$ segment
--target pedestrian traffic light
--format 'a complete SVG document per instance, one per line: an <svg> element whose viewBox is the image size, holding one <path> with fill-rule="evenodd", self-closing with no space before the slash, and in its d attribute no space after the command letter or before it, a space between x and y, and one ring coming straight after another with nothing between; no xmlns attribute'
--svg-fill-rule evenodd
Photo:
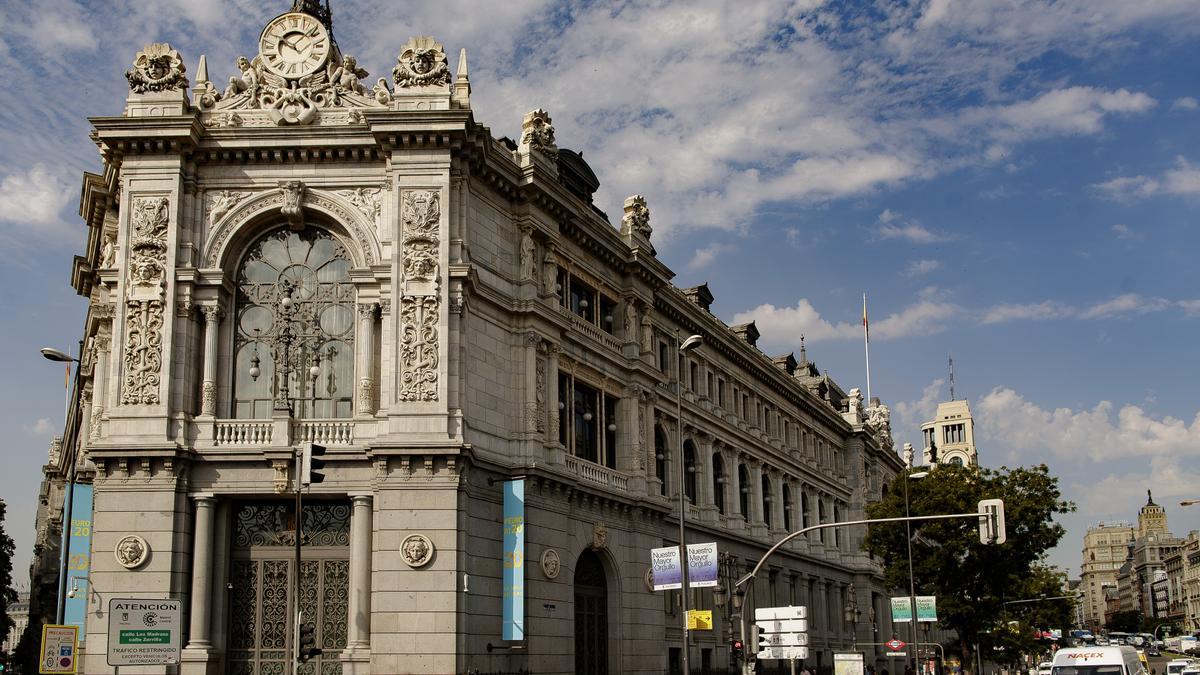
<svg viewBox="0 0 1200 675"><path fill-rule="evenodd" d="M323 482L326 476L318 470L325 467L326 461L318 458L326 454L326 450L324 446L313 443L305 443L301 449L301 460L300 481L302 486Z"/></svg>
<svg viewBox="0 0 1200 675"><path fill-rule="evenodd" d="M322 649L316 646L315 624L311 623L302 623L299 628L297 662L304 663L323 653Z"/></svg>
<svg viewBox="0 0 1200 675"><path fill-rule="evenodd" d="M734 663L737 664L744 657L744 644L742 640L735 637L731 642L731 655Z"/></svg>
<svg viewBox="0 0 1200 675"><path fill-rule="evenodd" d="M1004 504L1002 499L985 499L978 502L979 524L979 535L981 543L988 544L1003 544L1006 540L1006 534L1004 510Z"/></svg>

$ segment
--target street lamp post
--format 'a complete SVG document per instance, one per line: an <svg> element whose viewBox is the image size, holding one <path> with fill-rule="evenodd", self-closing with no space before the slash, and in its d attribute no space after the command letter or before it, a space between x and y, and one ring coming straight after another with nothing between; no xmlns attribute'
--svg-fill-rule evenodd
<svg viewBox="0 0 1200 675"><path fill-rule="evenodd" d="M677 359L675 379L675 388L677 407L677 438L679 522L679 539L681 579L682 635L681 666L683 675L690 675L689 664L689 630L688 626L689 612L689 586L688 559L685 538L686 506L686 469L684 460L683 437L682 406L682 359ZM680 356L701 346L704 338L700 335L691 335L678 346L678 352Z"/></svg>
<svg viewBox="0 0 1200 675"><path fill-rule="evenodd" d="M76 476L76 460L71 453L76 444L77 416L71 414L70 402L79 393L81 370L79 359L54 348L44 347L40 351L45 358L51 361L76 364L73 388L67 400L64 423L66 427L61 453L69 463L65 488L62 519L62 529L60 541L60 560L57 590L55 623L59 625L63 624L65 609L65 587L70 555L70 522L73 505L74 484ZM79 347L81 355L83 344L81 340Z"/></svg>
<svg viewBox="0 0 1200 675"><path fill-rule="evenodd" d="M911 524L909 520L905 520L906 534L907 560L908 565L910 592L909 600L910 608L910 637L914 647L912 657L912 670L915 674L918 666L916 653L917 633L917 624L915 594L915 582L913 569L912 542ZM909 491L908 486L909 480L914 480L922 478L928 475L928 471L909 473L906 470L904 483L905 515L906 519L910 517Z"/></svg>

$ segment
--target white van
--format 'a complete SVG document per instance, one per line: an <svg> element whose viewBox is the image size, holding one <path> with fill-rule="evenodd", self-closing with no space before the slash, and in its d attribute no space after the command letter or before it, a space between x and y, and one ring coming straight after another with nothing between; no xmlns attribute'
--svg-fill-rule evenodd
<svg viewBox="0 0 1200 675"><path fill-rule="evenodd" d="M1065 648L1058 650L1053 661L1052 675L1148 675L1135 649L1129 646L1099 647Z"/></svg>
<svg viewBox="0 0 1200 675"><path fill-rule="evenodd" d="M1191 659L1173 659L1167 663L1165 675L1178 675L1191 664Z"/></svg>

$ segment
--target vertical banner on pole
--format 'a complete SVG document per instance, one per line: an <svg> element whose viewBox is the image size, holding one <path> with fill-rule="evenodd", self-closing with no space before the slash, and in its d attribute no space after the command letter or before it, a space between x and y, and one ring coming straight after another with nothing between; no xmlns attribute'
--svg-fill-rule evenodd
<svg viewBox="0 0 1200 675"><path fill-rule="evenodd" d="M651 549L651 565L653 580L654 591L682 589L682 572L678 546Z"/></svg>
<svg viewBox="0 0 1200 675"><path fill-rule="evenodd" d="M70 517L69 544L70 556L67 562L67 576L65 587L68 594L64 602L64 625L77 627L79 643L84 642L86 638L85 627L87 610L90 597L89 582L90 546L92 526L93 486L89 484L74 484L73 488L74 492Z"/></svg>
<svg viewBox="0 0 1200 675"><path fill-rule="evenodd" d="M905 623L913 621L912 613L911 596L903 596L901 597L894 597L890 598L891 611L893 623Z"/></svg>
<svg viewBox="0 0 1200 675"><path fill-rule="evenodd" d="M524 479L518 479L504 482L503 503L503 580L502 639L512 641L524 640L524 596L525 558L524 545L525 541L524 528L525 523L524 508Z"/></svg>
<svg viewBox="0 0 1200 675"><path fill-rule="evenodd" d="M703 587L716 587L718 583L718 558L717 543L687 544L689 588Z"/></svg>

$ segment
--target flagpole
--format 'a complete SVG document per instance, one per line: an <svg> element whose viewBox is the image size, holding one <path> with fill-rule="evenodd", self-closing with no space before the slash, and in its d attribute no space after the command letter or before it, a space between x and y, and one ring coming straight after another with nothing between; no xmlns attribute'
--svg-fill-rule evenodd
<svg viewBox="0 0 1200 675"><path fill-rule="evenodd" d="M867 309L867 298L864 291L863 298L863 319L862 317L864 332L864 346L866 366L866 375L867 405L868 407L872 405L871 400L870 368L869 357L869 331Z"/></svg>

